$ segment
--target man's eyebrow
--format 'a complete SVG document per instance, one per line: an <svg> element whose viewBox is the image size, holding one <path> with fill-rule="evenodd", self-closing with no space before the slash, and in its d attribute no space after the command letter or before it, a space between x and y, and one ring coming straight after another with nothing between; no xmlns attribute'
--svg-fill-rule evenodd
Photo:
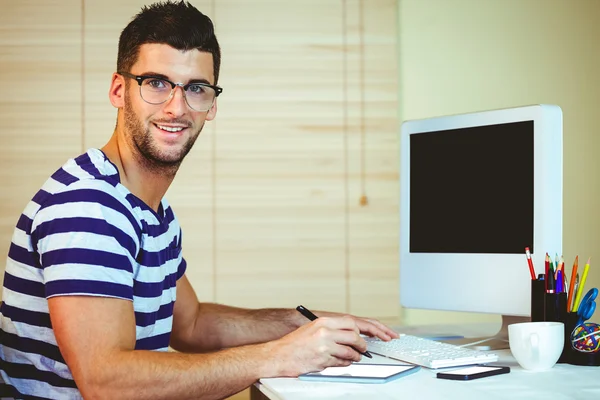
<svg viewBox="0 0 600 400"><path fill-rule="evenodd" d="M202 79L193 79L189 81L188 80L188 84L199 83L210 85L213 85L206 79L200 78Z"/></svg>
<svg viewBox="0 0 600 400"><path fill-rule="evenodd" d="M145 76L150 76L166 80L173 81L168 76L160 73L149 71L147 71L140 75ZM196 78L198 79L193 79L189 80L186 84L200 83L210 85L212 84L206 79L202 78Z"/></svg>
<svg viewBox="0 0 600 400"><path fill-rule="evenodd" d="M140 74L140 76L149 76L167 80L170 80L169 77L163 74L155 72L150 71L146 71L146 72Z"/></svg>

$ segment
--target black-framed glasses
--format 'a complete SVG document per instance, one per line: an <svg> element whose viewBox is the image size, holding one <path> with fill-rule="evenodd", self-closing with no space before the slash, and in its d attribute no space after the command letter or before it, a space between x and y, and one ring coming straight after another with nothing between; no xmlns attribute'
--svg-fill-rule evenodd
<svg viewBox="0 0 600 400"><path fill-rule="evenodd" d="M147 75L136 75L126 72L117 71L118 74L136 80L140 88L141 99L150 104L156 105L164 103L171 99L177 86L182 88L186 102L190 108L196 111L203 112L210 110L214 103L215 99L223 90L221 87L201 82L192 82L187 84L179 83L175 83L163 77Z"/></svg>

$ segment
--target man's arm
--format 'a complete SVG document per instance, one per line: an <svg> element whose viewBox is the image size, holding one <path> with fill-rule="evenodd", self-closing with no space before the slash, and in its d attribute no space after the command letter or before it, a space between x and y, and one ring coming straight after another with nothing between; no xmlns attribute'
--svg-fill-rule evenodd
<svg viewBox="0 0 600 400"><path fill-rule="evenodd" d="M272 340L278 339L303 325L307 321L298 312L287 309L261 309L255 310L232 307L213 303L199 303L196 295L185 275L177 281L177 298L174 306L173 317L173 329L170 344L174 349L185 352L204 352L250 344L263 343Z"/></svg>
<svg viewBox="0 0 600 400"><path fill-rule="evenodd" d="M245 309L210 303L199 303L195 293L185 275L177 281L177 298L174 308L173 332L171 338L171 346L175 349L185 352L203 352L250 344L262 343L279 338L310 322L296 310L286 309ZM353 319L361 333L387 340L398 337L398 334L377 320L346 316ZM342 314L319 311L315 313L320 317L342 317Z"/></svg>
<svg viewBox="0 0 600 400"><path fill-rule="evenodd" d="M360 359L360 354L353 350L350 345L363 352L367 346L359 335L357 326L351 318L322 318L304 326L276 341L257 345L244 346L206 354L185 354L135 350L135 320L132 302L126 300L101 297L73 296L58 296L48 299L51 320L57 343L81 393L85 398L172 399L221 399L244 389L261 377L292 376L307 372L320 370L328 366L343 366Z"/></svg>

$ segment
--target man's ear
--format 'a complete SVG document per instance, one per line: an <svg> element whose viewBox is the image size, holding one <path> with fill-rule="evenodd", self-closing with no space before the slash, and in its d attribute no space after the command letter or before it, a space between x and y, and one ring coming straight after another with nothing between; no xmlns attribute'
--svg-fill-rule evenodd
<svg viewBox="0 0 600 400"><path fill-rule="evenodd" d="M211 108L211 109L208 110L206 118L206 121L209 121L213 120L216 116L217 110L217 100L215 97L215 100Z"/></svg>
<svg viewBox="0 0 600 400"><path fill-rule="evenodd" d="M116 73L113 73L112 79L109 91L109 99L112 105L116 108L123 108L124 106L125 86L124 77Z"/></svg>

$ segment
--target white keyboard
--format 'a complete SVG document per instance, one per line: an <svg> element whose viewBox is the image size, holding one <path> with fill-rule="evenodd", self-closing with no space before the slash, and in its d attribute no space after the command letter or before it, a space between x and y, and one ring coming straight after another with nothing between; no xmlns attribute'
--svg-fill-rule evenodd
<svg viewBox="0 0 600 400"><path fill-rule="evenodd" d="M433 369L440 368L492 362L499 360L497 354L460 347L456 345L440 342L405 334L400 334L400 338L385 342L375 338L365 338L370 352L399 360Z"/></svg>

